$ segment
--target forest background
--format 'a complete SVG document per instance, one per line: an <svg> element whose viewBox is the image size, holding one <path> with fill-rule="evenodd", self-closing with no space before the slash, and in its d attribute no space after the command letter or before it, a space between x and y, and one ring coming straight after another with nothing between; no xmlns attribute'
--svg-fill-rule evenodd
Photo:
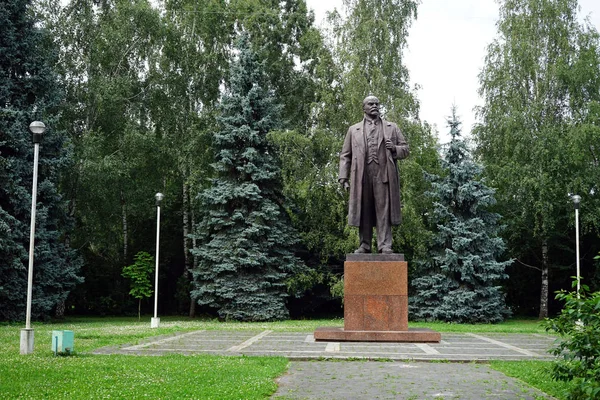
<svg viewBox="0 0 600 400"><path fill-rule="evenodd" d="M443 175L438 133L419 116L419 102L404 62L408 32L418 14L419 0L346 0L343 14L333 11L320 29L303 0L167 0L163 1L75 0L68 2L10 0L0 6L3 27L22 26L23 37L2 34L2 69L11 72L1 80L0 197L0 320L20 319L24 316L32 153L27 127L34 118L44 121L49 128L41 147L40 206L34 284L34 314L39 318L69 314L117 315L138 313L138 301L129 295L129 282L121 274L140 251L154 253L156 214L154 194L162 191L159 314L211 314L211 308L197 307L190 295L199 258L190 250L202 247L197 231L203 212L199 194L210 187L215 171L214 134L219 131L220 104L230 79L229 69L237 54L234 44L240 32L245 32L264 67L270 91L281 108L281 127L267 136L280 162L283 205L300 239L294 251L308 268L287 282L287 307L294 318L342 313L339 291L345 254L356 248L357 232L346 224L347 197L337 182L338 155L347 127L362 118L361 101L368 94L377 94L389 119L398 123L411 147L411 157L400 164L404 223L394 231L394 251L406 254L411 280L422 275L417 260L427 259L438 227L432 219L431 175ZM554 291L570 287L575 270L574 212L570 194L581 194L581 263L583 280L595 291L600 285L597 266L600 203L598 198L600 131L600 45L597 29L577 19L577 0L500 0L496 39L489 45L479 80L484 105L480 107L470 146L472 159L485 167L479 178L496 191L492 211L500 214L508 278L499 282L513 314L543 317L558 311L560 305L552 301ZM150 312L152 301L145 301L141 309ZM18 73L33 67L38 74Z"/></svg>

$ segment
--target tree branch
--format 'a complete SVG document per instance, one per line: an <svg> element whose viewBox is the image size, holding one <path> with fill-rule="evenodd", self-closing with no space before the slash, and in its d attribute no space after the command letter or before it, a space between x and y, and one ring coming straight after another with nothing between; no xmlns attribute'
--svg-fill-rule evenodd
<svg viewBox="0 0 600 400"><path fill-rule="evenodd" d="M541 272L542 270L542 269L525 263L521 261L518 259L515 260L517 261L524 266L528 267L529 268L537 270Z"/></svg>

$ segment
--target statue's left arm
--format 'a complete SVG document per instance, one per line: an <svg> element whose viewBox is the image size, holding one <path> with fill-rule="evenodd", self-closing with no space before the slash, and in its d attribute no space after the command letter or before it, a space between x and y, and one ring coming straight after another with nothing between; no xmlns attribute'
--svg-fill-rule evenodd
<svg viewBox="0 0 600 400"><path fill-rule="evenodd" d="M390 150L392 155L394 159L403 159L409 157L409 147L404 136L396 125L395 125L390 139L391 143L388 143L386 147Z"/></svg>

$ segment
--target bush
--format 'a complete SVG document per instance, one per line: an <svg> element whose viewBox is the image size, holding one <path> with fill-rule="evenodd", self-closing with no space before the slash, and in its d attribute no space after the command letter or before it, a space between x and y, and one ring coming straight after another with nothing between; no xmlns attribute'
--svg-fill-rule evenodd
<svg viewBox="0 0 600 400"><path fill-rule="evenodd" d="M579 297L576 292L557 291L556 299L564 302L564 307L559 316L553 319L547 319L545 323L546 330L554 332L561 336L561 340L557 347L551 350L551 353L559 357L553 366L552 371L553 379L572 383L568 395L568 399L593 399L600 398L600 292L590 293L588 286L582 285ZM577 286L575 280L572 287Z"/></svg>

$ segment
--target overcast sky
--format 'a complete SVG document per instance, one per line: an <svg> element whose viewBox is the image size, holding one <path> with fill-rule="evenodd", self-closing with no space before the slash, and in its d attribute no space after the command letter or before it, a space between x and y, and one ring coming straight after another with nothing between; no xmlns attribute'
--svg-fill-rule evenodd
<svg viewBox="0 0 600 400"><path fill-rule="evenodd" d="M458 115L463 123L463 134L468 133L475 120L474 106L482 104L477 92L478 86L478 74L483 66L486 48L496 36L496 24L498 17L498 5L495 0L422 0L418 10L418 17L409 30L408 47L405 53L405 63L410 73L411 87L417 84L422 88L416 93L421 104L421 119L436 125L442 142L448 141L446 119L454 102L458 108ZM314 9L318 25L322 22L326 12L341 7L342 0L306 0L308 7ZM600 30L600 0L580 0L580 17L589 16L596 29Z"/></svg>

